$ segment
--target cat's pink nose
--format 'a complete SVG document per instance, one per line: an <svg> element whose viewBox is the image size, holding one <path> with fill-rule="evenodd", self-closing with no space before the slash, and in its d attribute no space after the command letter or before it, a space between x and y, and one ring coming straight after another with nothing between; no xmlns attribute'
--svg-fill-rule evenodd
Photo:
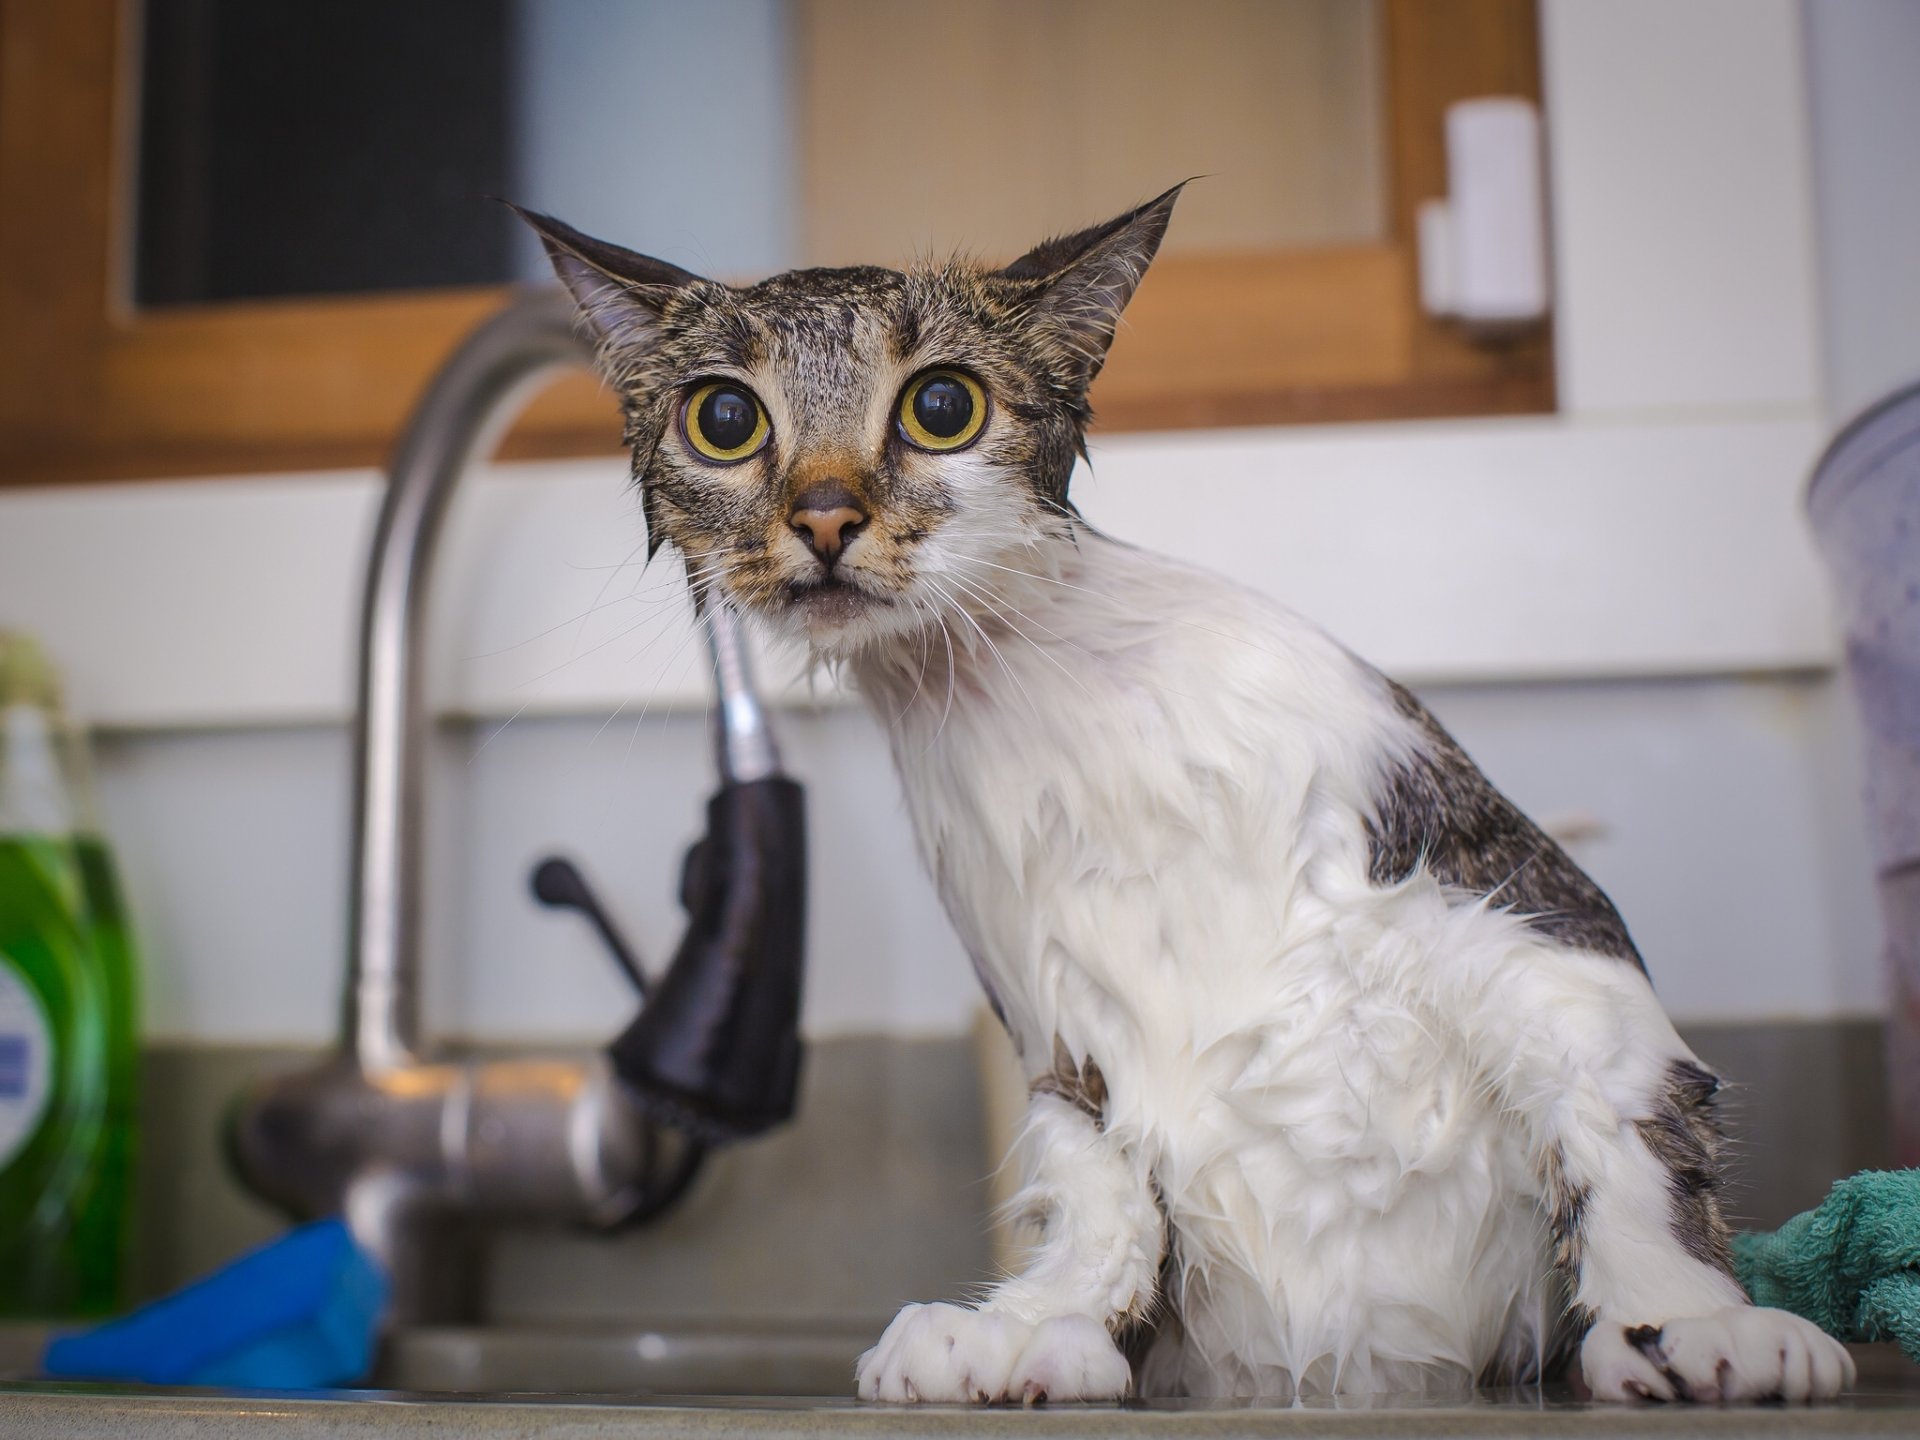
<svg viewBox="0 0 1920 1440"><path fill-rule="evenodd" d="M790 525L817 558L831 565L853 536L867 522L867 516L856 504L856 497L841 485L813 486L798 496L789 519Z"/></svg>

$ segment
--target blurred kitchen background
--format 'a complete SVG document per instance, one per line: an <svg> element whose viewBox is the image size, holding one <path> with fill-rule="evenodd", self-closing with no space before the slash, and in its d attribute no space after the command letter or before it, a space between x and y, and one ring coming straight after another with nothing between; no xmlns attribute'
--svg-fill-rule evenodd
<svg viewBox="0 0 1920 1440"><path fill-rule="evenodd" d="M545 281L537 251L486 196L503 195L718 278L964 248L1000 258L1199 173L1118 344L1078 502L1097 525L1220 567L1290 602L1420 691L1499 785L1563 839L1621 906L1675 1018L1747 1091L1751 1217L1773 1223L1885 1149L1879 1042L1884 990L1858 742L1829 590L1802 508L1809 467L1845 418L1920 370L1920 8L1906 0L950 0L509 0L309 5L166 0L18 3L0 16L0 623L41 637L96 730L100 796L146 962L148 1289L185 1277L273 1228L223 1175L211 1123L241 1073L331 1041L344 959L354 621L385 447L439 357L514 284ZM678 866L711 785L703 660L665 560L647 569L610 405L584 381L556 388L458 502L433 600L437 728L427 920L431 1028L479 1047L602 1043L628 1016L627 988L586 926L532 902L526 876L551 851L577 858L642 954L658 962L679 934ZM809 786L813 875L805 1028L815 1047L798 1130L723 1158L665 1228L613 1242L531 1235L497 1248L494 1314L609 1315L726 1309L746 1287L760 1311L878 1314L985 1274L990 1125L971 1069L979 993L918 863L879 729L861 710L770 658L789 769ZM1545 313L1460 319L1422 307L1419 205L1448 193L1445 107L1487 94L1532 99L1541 112L1545 210L1513 221L1546 237Z"/></svg>

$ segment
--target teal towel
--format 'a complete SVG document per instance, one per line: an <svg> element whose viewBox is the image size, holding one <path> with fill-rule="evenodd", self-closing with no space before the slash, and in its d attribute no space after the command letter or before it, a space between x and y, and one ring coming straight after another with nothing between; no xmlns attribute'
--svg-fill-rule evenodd
<svg viewBox="0 0 1920 1440"><path fill-rule="evenodd" d="M1756 1304L1788 1309L1845 1342L1895 1341L1910 1359L1920 1362L1920 1169L1888 1172L1864 1172L1837 1182L1819 1207L1794 1217L1774 1233L1743 1233L1734 1238L1735 1273Z"/></svg>

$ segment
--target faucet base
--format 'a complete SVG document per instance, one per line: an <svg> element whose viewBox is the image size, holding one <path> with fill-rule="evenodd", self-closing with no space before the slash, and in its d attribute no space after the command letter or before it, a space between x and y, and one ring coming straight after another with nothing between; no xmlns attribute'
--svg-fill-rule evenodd
<svg viewBox="0 0 1920 1440"><path fill-rule="evenodd" d="M476 1314L476 1219L540 1219L610 1227L656 1212L685 1185L692 1144L655 1126L602 1056L414 1064L370 1072L341 1057L262 1082L240 1097L229 1134L229 1150L242 1179L259 1194L302 1220L343 1213L359 1242L388 1268L396 1321L460 1321Z"/></svg>

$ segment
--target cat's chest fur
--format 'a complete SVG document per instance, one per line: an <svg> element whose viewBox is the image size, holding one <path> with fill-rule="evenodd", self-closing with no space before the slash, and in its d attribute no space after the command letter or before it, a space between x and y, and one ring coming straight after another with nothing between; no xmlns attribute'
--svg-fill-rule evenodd
<svg viewBox="0 0 1920 1440"><path fill-rule="evenodd" d="M1471 1375L1513 1329L1509 1303L1541 1268L1527 1166L1479 1098L1485 1090L1446 1038L1458 1029L1431 1002L1417 964L1420 916L1445 912L1436 895L1388 897L1370 882L1366 820L1387 774L1415 741L1372 673L1302 620L1220 579L1089 535L1042 582L997 575L999 620L946 618L956 646L950 686L945 642L860 672L890 737L922 847L948 910L1017 1042L1031 1078L1043 1078L1062 1056L1096 1062L1104 1082L1103 1123L1130 1134L1148 1158L1178 1240L1189 1343L1215 1351L1214 1384L1219 1356L1299 1376L1363 1366L1391 1385L1398 1356L1445 1357ZM1479 1274L1485 1293L1462 1296L1459 1277Z"/></svg>
<svg viewBox="0 0 1920 1440"><path fill-rule="evenodd" d="M1030 1064L1045 1068L1055 1037L1108 1065L1095 1038L1202 1059L1215 1044L1247 1036L1253 1015L1264 1042L1299 1022L1297 1008L1270 1015L1274 995L1323 981L1301 967L1303 940L1338 923L1345 902L1368 893L1365 816L1385 772L1408 743L1402 722L1379 698L1368 671L1304 622L1225 581L1088 535L1042 580L996 576L996 615L944 617L951 644L937 633L886 665L863 665L859 679L889 733L919 841L944 901Z"/></svg>

